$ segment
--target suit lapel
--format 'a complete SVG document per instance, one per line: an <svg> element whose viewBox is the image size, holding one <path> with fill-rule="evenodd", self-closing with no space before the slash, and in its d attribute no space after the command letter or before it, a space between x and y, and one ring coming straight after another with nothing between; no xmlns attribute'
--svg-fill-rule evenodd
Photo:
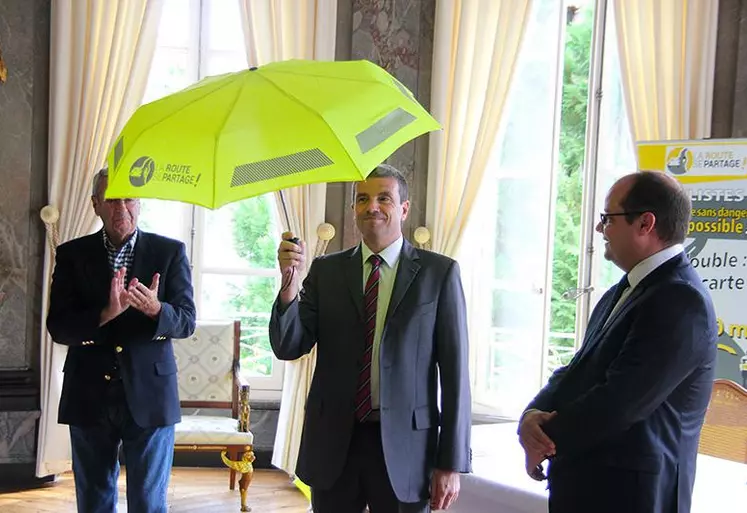
<svg viewBox="0 0 747 513"><path fill-rule="evenodd" d="M421 266L418 262L419 258L417 252L407 240L404 240L403 247L400 256L400 260L386 317L385 326L395 313L406 293L419 271Z"/></svg>
<svg viewBox="0 0 747 513"><path fill-rule="evenodd" d="M345 279L353 302L362 322L364 318L363 301L363 275L362 254L360 245L352 251L348 259L345 263Z"/></svg>
<svg viewBox="0 0 747 513"><path fill-rule="evenodd" d="M588 348L586 351L590 351L596 346L616 320L618 318L626 313L643 293L646 287L643 282L634 288L634 289L621 305L613 312L611 314L600 319L600 323L597 327L596 333L593 336L589 341ZM612 304L609 309L614 308Z"/></svg>
<svg viewBox="0 0 747 513"><path fill-rule="evenodd" d="M136 277L148 288L151 284L152 276L146 276L146 263L150 261L148 254L149 254L150 248L149 241L146 233L139 231L135 245L134 255L132 267L129 271L129 280Z"/></svg>
<svg viewBox="0 0 747 513"><path fill-rule="evenodd" d="M108 261L108 255L104 245L102 232L101 230L90 238L90 246L82 257L85 258L85 271L88 277L88 282L95 292L95 297L100 297L106 302L108 299L110 283L112 276Z"/></svg>
<svg viewBox="0 0 747 513"><path fill-rule="evenodd" d="M596 346L616 320L627 313L641 296L647 288L656 283L682 264L687 262L687 258L683 252L661 265L644 278L633 290L617 310L600 318L584 348L582 353L588 353ZM614 304L608 305L608 309L614 308Z"/></svg>

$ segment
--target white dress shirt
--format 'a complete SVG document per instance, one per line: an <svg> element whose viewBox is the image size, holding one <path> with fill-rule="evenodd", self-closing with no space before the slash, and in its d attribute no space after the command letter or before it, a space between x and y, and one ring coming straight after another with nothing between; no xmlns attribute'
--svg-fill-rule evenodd
<svg viewBox="0 0 747 513"><path fill-rule="evenodd" d="M384 260L380 266L380 273L378 291L376 316L371 365L371 400L373 409L379 409L379 352L382 333L393 289L403 243L403 237L401 237L377 254ZM368 259L374 253L362 241L361 245L363 265L363 286L364 290L372 267Z"/></svg>

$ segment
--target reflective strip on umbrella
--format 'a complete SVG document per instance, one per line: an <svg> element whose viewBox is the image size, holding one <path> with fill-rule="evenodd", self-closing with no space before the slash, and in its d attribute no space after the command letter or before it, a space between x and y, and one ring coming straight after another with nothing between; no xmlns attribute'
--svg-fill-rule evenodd
<svg viewBox="0 0 747 513"><path fill-rule="evenodd" d="M117 169L120 161L123 155L124 150L123 147L123 139L124 138L120 137L115 146L114 151L114 169Z"/></svg>
<svg viewBox="0 0 747 513"><path fill-rule="evenodd" d="M300 173L314 169L325 167L334 163L327 155L318 148L258 162L243 164L235 167L231 182L231 187L237 187L278 177Z"/></svg>
<svg viewBox="0 0 747 513"><path fill-rule="evenodd" d="M366 153L388 139L398 131L417 119L413 115L401 108L397 108L362 132L356 135L361 153Z"/></svg>

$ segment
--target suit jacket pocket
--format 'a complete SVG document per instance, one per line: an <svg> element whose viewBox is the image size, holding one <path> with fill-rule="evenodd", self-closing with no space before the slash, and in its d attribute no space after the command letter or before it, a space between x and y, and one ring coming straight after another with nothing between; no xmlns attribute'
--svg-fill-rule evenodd
<svg viewBox="0 0 747 513"><path fill-rule="evenodd" d="M157 375L162 376L171 375L177 373L177 366L175 360L166 360L164 361L155 362L155 371Z"/></svg>
<svg viewBox="0 0 747 513"><path fill-rule="evenodd" d="M413 412L413 429L418 430L428 429L439 423L432 418L430 411L430 407L426 406L422 406L414 409Z"/></svg>

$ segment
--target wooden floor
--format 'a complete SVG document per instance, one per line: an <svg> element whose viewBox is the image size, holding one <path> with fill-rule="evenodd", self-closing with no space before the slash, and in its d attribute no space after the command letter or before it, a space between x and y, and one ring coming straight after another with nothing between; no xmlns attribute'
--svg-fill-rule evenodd
<svg viewBox="0 0 747 513"><path fill-rule="evenodd" d="M169 496L170 512L178 513L185 512L240 512L240 505L238 488L233 492L228 489L228 473L226 469L190 468L174 468L170 484ZM36 489L9 493L0 493L0 510L4 513L23 513L52 512L59 513L76 512L74 482L71 474L63 474L57 481ZM254 513L270 512L293 513L305 513L309 507L304 496L289 481L287 475L279 471L265 470L256 470L248 495L248 504ZM125 496L125 471L123 468L119 481L119 513L127 512Z"/></svg>

